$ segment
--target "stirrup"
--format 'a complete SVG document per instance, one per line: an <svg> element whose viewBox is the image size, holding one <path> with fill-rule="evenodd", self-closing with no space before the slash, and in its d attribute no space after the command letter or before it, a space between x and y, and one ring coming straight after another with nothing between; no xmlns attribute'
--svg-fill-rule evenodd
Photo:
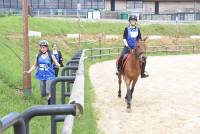
<svg viewBox="0 0 200 134"><path fill-rule="evenodd" d="M141 73L141 78L144 78L149 77L149 76L148 72L145 71L142 75Z"/></svg>
<svg viewBox="0 0 200 134"><path fill-rule="evenodd" d="M118 69L116 72L116 75L119 75L120 73L120 71Z"/></svg>

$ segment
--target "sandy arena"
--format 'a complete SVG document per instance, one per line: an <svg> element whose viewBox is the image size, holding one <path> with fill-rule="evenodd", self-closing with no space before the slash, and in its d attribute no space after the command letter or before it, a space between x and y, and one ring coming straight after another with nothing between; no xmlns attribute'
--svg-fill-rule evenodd
<svg viewBox="0 0 200 134"><path fill-rule="evenodd" d="M96 95L96 100L94 104L97 114L98 134L200 134L200 55L182 55L178 56L156 56L148 57L146 70L150 73L150 77L143 79L140 78L136 85L133 95L132 106L132 112L127 114L126 105L124 97L126 93L126 89L124 81L122 85L122 97L121 99L117 97L118 89L118 82L117 77L115 74L116 69L115 66L115 61L107 61L93 65L90 69L90 76Z"/></svg>

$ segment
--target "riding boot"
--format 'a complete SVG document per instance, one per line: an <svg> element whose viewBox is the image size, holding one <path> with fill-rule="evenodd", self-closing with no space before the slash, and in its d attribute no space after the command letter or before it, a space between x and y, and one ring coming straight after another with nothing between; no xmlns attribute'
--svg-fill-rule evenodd
<svg viewBox="0 0 200 134"><path fill-rule="evenodd" d="M142 62L141 69L141 78L145 78L150 76L149 75L145 73L147 72L145 71L146 63L146 57L145 57Z"/></svg>

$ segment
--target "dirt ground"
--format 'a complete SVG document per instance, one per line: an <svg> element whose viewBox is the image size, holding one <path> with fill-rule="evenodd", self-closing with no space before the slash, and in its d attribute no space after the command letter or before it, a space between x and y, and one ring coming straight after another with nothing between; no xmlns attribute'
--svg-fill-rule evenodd
<svg viewBox="0 0 200 134"><path fill-rule="evenodd" d="M140 78L136 85L134 95L133 93L132 108L132 113L127 113L124 97L126 93L126 89L124 83L122 86L122 97L121 99L117 97L118 87L117 77L115 75L115 61L107 61L93 65L90 69L90 76L96 95L96 100L94 104L97 114L98 134L200 134L200 63L200 55L182 55L178 56L156 56L148 57L147 67L150 77L145 79Z"/></svg>

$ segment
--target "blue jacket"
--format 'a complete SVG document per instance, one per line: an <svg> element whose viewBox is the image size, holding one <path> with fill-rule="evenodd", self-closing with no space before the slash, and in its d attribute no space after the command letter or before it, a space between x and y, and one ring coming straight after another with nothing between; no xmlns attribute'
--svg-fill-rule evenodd
<svg viewBox="0 0 200 134"><path fill-rule="evenodd" d="M51 80L55 78L55 73L53 67L53 65L49 56L45 57L47 58L42 58L42 55L38 57L37 66L36 78L40 80Z"/></svg>
<svg viewBox="0 0 200 134"><path fill-rule="evenodd" d="M138 28L136 27L135 29L128 27L128 31L127 42L130 48L132 49L136 48L137 43L137 39L136 39L138 35Z"/></svg>
<svg viewBox="0 0 200 134"><path fill-rule="evenodd" d="M140 38L141 40L141 36L140 29L136 27L134 28L132 28L129 26L125 28L123 38L127 40L128 46L132 49L136 48L137 42Z"/></svg>

